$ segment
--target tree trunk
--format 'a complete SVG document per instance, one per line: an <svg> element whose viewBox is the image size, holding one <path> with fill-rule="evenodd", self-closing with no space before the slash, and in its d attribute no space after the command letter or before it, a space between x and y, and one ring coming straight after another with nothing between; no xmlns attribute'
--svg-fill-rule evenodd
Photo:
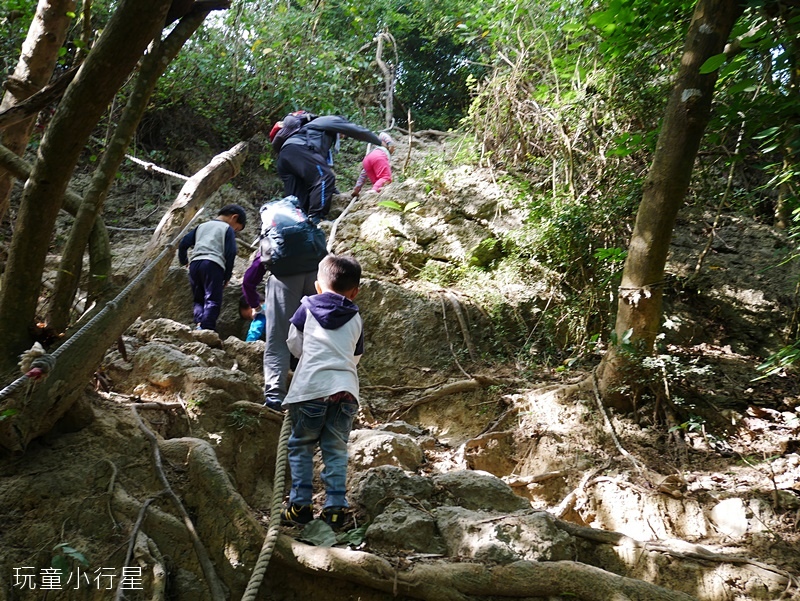
<svg viewBox="0 0 800 601"><path fill-rule="evenodd" d="M77 289L82 267L83 254L95 219L102 210L107 194L137 127L145 111L157 81L185 43L207 16L208 11L200 12L193 11L184 17L165 40L155 45L144 58L134 86L119 122L86 192L63 252L50 302L48 315L45 321L50 329L56 332L63 332L69 324L70 308Z"/></svg>
<svg viewBox="0 0 800 601"><path fill-rule="evenodd" d="M17 84L5 94L0 107L0 112L6 111L44 87L52 76L60 49L64 43L70 22L69 13L75 10L76 0L40 0L21 52L20 59L10 80ZM27 146L36 119L35 115L18 122L5 129L0 136L0 142L20 157ZM0 173L0 223L5 216L8 209L13 179L9 173Z"/></svg>
<svg viewBox="0 0 800 601"><path fill-rule="evenodd" d="M98 279L107 282L107 277L110 273L111 259L110 243L108 231L102 219L96 219L90 233L88 247L92 275ZM0 168L6 170L14 177L25 182L30 176L31 168L25 161L0 144ZM67 188L64 198L63 209L72 216L76 216L82 202L81 196ZM98 285L95 290L97 298L101 295L104 287Z"/></svg>
<svg viewBox="0 0 800 601"><path fill-rule="evenodd" d="M619 296L614 340L598 369L600 391L608 404L621 410L632 410L634 397L622 390L635 390L642 385L636 381L637 357L651 353L660 327L665 265L675 221L689 185L696 155L709 117L713 92L718 73L700 74L700 66L710 57L721 53L735 23L744 8L738 0L698 0L688 32L676 84L669 99L654 158L644 185L643 197L639 207L623 273Z"/></svg>
<svg viewBox="0 0 800 601"><path fill-rule="evenodd" d="M36 160L23 193L0 296L0 372L13 368L18 354L30 346L32 339L30 329L34 323L45 260L68 182L86 141L111 100L136 64L147 46L160 31L169 4L169 0L123 0L108 23L104 31L66 92L41 142Z"/></svg>
<svg viewBox="0 0 800 601"><path fill-rule="evenodd" d="M384 46L386 42L390 43L396 50L396 43L392 35L385 30L377 36L376 61L384 77L385 95L385 127L387 130L392 127L393 121L393 97L395 84L394 67L390 67L383 59L383 54Z"/></svg>
<svg viewBox="0 0 800 601"><path fill-rule="evenodd" d="M76 334L55 351L56 363L45 380L35 384L28 394L19 393L4 405L4 409L16 409L17 413L0 422L0 446L13 451L23 451L30 441L48 432L80 396L109 348L141 313L158 290L174 258L178 235L198 211L199 207L222 185L238 174L246 156L247 144L241 143L234 148L215 157L209 165L188 180L168 213L171 218L168 226L155 233L142 262L149 269L139 274L115 299L101 310Z"/></svg>

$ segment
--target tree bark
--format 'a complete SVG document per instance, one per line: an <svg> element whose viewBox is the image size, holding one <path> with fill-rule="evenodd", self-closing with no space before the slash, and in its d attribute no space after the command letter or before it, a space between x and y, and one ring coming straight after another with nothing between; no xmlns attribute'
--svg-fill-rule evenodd
<svg viewBox="0 0 800 601"><path fill-rule="evenodd" d="M110 273L111 259L110 243L108 231L102 219L96 219L90 233L88 248L92 275L99 281L107 281L107 277ZM30 177L31 165L0 144L0 169L4 169L16 178L25 181ZM63 209L72 216L76 216L82 202L82 196L67 188L64 198ZM96 290L98 297L104 288L99 285Z"/></svg>
<svg viewBox="0 0 800 601"><path fill-rule="evenodd" d="M239 173L246 155L246 143L240 143L234 148L215 157L209 165L188 180L168 214L172 216L168 226L156 233L142 264L151 268L145 274L137 276L120 295L100 311L72 338L54 352L56 362L46 379L34 385L27 395L20 394L5 405L3 409L17 409L17 413L0 422L0 446L13 451L23 451L30 441L48 432L80 396L109 347L141 313L158 290L174 258L175 238L188 223L201 205L223 184Z"/></svg>
<svg viewBox="0 0 800 601"><path fill-rule="evenodd" d="M70 22L68 13L75 10L76 0L40 0L21 52L20 58L11 79L19 84L5 94L0 107L0 112L7 111L45 86L52 76L58 56L58 52L64 42ZM20 157L27 146L35 121L35 114L22 119L4 130L0 136L0 142ZM9 173L0 173L0 223L5 216L8 209L13 179Z"/></svg>
<svg viewBox="0 0 800 601"><path fill-rule="evenodd" d="M0 363L0 372L13 368L17 355L29 346L32 339L29 328L33 325L46 257L68 182L86 141L111 100L136 64L147 46L160 31L169 4L168 0L123 0L108 23L102 35L79 70L67 91L43 137L31 175L24 189L0 294Z"/></svg>
<svg viewBox="0 0 800 601"><path fill-rule="evenodd" d="M395 67L389 67L383 59L383 51L385 42L389 42L396 49L396 43L393 37L387 30L377 35L376 61L384 77L385 95L385 127L388 129L392 127L393 119L393 98L395 82L395 77L394 75Z"/></svg>
<svg viewBox="0 0 800 601"><path fill-rule="evenodd" d="M158 80L183 46L204 20L208 13L193 11L182 19L165 40L156 44L144 58L132 91L117 127L86 192L62 254L53 292L50 299L48 315L45 321L50 329L56 332L63 332L69 324L70 308L77 289L82 267L83 254L95 219L102 210L109 189L137 127L147 107L150 98Z"/></svg>
<svg viewBox="0 0 800 601"><path fill-rule="evenodd" d="M47 106L60 98L76 74L78 68L74 67L62 75L56 80L27 98L0 112L0 130L8 128L34 116Z"/></svg>
<svg viewBox="0 0 800 601"><path fill-rule="evenodd" d="M623 389L634 390L642 385L637 381L636 370L637 358L651 353L660 327L665 265L675 221L689 185L695 159L710 113L712 96L718 73L700 74L700 67L709 57L722 53L729 35L743 8L739 0L699 0L689 27L676 83L669 100L653 160L646 179L622 277L615 328L615 338L598 369L599 389L608 404L618 409L627 411L633 408L632 395L622 393Z"/></svg>
<svg viewBox="0 0 800 601"><path fill-rule="evenodd" d="M396 570L387 560L368 553L332 548L309 547L286 536L280 536L276 546L276 556L287 566L306 573L331 576L394 594L429 601L468 601L479 597L500 598L545 598L566 596L582 601L696 601L695 597L642 581L617 575L593 566L572 561L539 562L519 561L505 565L491 566L475 563L452 563L444 561L427 564L418 564L406 571Z"/></svg>

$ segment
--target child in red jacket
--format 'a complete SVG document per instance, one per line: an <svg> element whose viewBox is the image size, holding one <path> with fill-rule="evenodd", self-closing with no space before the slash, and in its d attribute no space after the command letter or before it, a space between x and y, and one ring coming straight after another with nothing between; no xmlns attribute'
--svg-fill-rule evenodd
<svg viewBox="0 0 800 601"><path fill-rule="evenodd" d="M351 194L352 197L357 197L360 193L366 178L373 182L372 191L379 192L385 184L391 183L392 177L390 160L395 148L392 138L387 133L383 132L378 135L381 142L381 146L376 148L366 155L362 163L363 168L359 177Z"/></svg>

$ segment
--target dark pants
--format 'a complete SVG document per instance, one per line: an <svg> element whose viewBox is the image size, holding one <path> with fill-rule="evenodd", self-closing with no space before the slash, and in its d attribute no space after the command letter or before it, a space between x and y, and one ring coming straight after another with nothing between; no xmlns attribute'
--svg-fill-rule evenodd
<svg viewBox="0 0 800 601"><path fill-rule="evenodd" d="M335 188L335 175L323 156L306 146L298 144L285 144L280 151L276 164L277 170L284 184L284 196L293 195L300 199L301 207L315 223L326 217L330 209L331 198Z"/></svg>
<svg viewBox="0 0 800 601"><path fill-rule="evenodd" d="M218 264L210 260L200 260L189 263L189 278L193 296L193 307L194 323L198 324L203 329L215 330L217 321L220 311L223 296L224 280L224 269Z"/></svg>

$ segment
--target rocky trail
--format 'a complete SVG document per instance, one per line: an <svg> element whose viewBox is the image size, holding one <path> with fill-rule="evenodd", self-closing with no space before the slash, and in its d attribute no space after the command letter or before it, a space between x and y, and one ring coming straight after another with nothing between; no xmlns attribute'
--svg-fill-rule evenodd
<svg viewBox="0 0 800 601"><path fill-rule="evenodd" d="M777 261L787 242L782 233L736 216L724 217L693 287L669 292L659 401L676 421L664 424L653 401L624 417L607 410L588 385L576 400L563 395L566 386L591 381L592 358L570 367L528 369L513 360L499 361L493 351L504 335L481 302L487 289L502 297L535 339L538 319L558 303L558 289L546 272L535 282L487 277L483 291L448 288L412 277L428 262L460 262L484 241L517 227L523 218L490 172L461 168L446 171L437 189L411 178L401 178L379 196L366 193L336 225L333 251L355 253L366 276L357 300L366 324L365 354L359 368L364 400L350 444L351 529L337 539L315 521L303 532L284 527L257 598L274 600L491 599L679 600L727 601L800 599L800 444L800 390L793 374L761 379L756 367L779 345L796 309L797 266ZM262 406L261 342L243 343L244 324L238 315L238 287L250 256L241 248L218 332L192 330L190 288L176 261L152 305L108 353L91 386L51 433L33 442L23 455L0 455L0 597L11 600L214 599L215 585L225 598L241 599L266 534L282 415ZM146 228L160 217L158 207L141 199L164 180L142 178L130 191L118 190L107 214L129 207L112 244L119 273L125 273L149 238ZM668 270L677 277L691 272L708 237L710 220L700 209L687 210L676 231ZM240 202L255 216L258 203L236 180L219 192L219 203ZM340 196L331 217L339 215L350 198Z"/></svg>

